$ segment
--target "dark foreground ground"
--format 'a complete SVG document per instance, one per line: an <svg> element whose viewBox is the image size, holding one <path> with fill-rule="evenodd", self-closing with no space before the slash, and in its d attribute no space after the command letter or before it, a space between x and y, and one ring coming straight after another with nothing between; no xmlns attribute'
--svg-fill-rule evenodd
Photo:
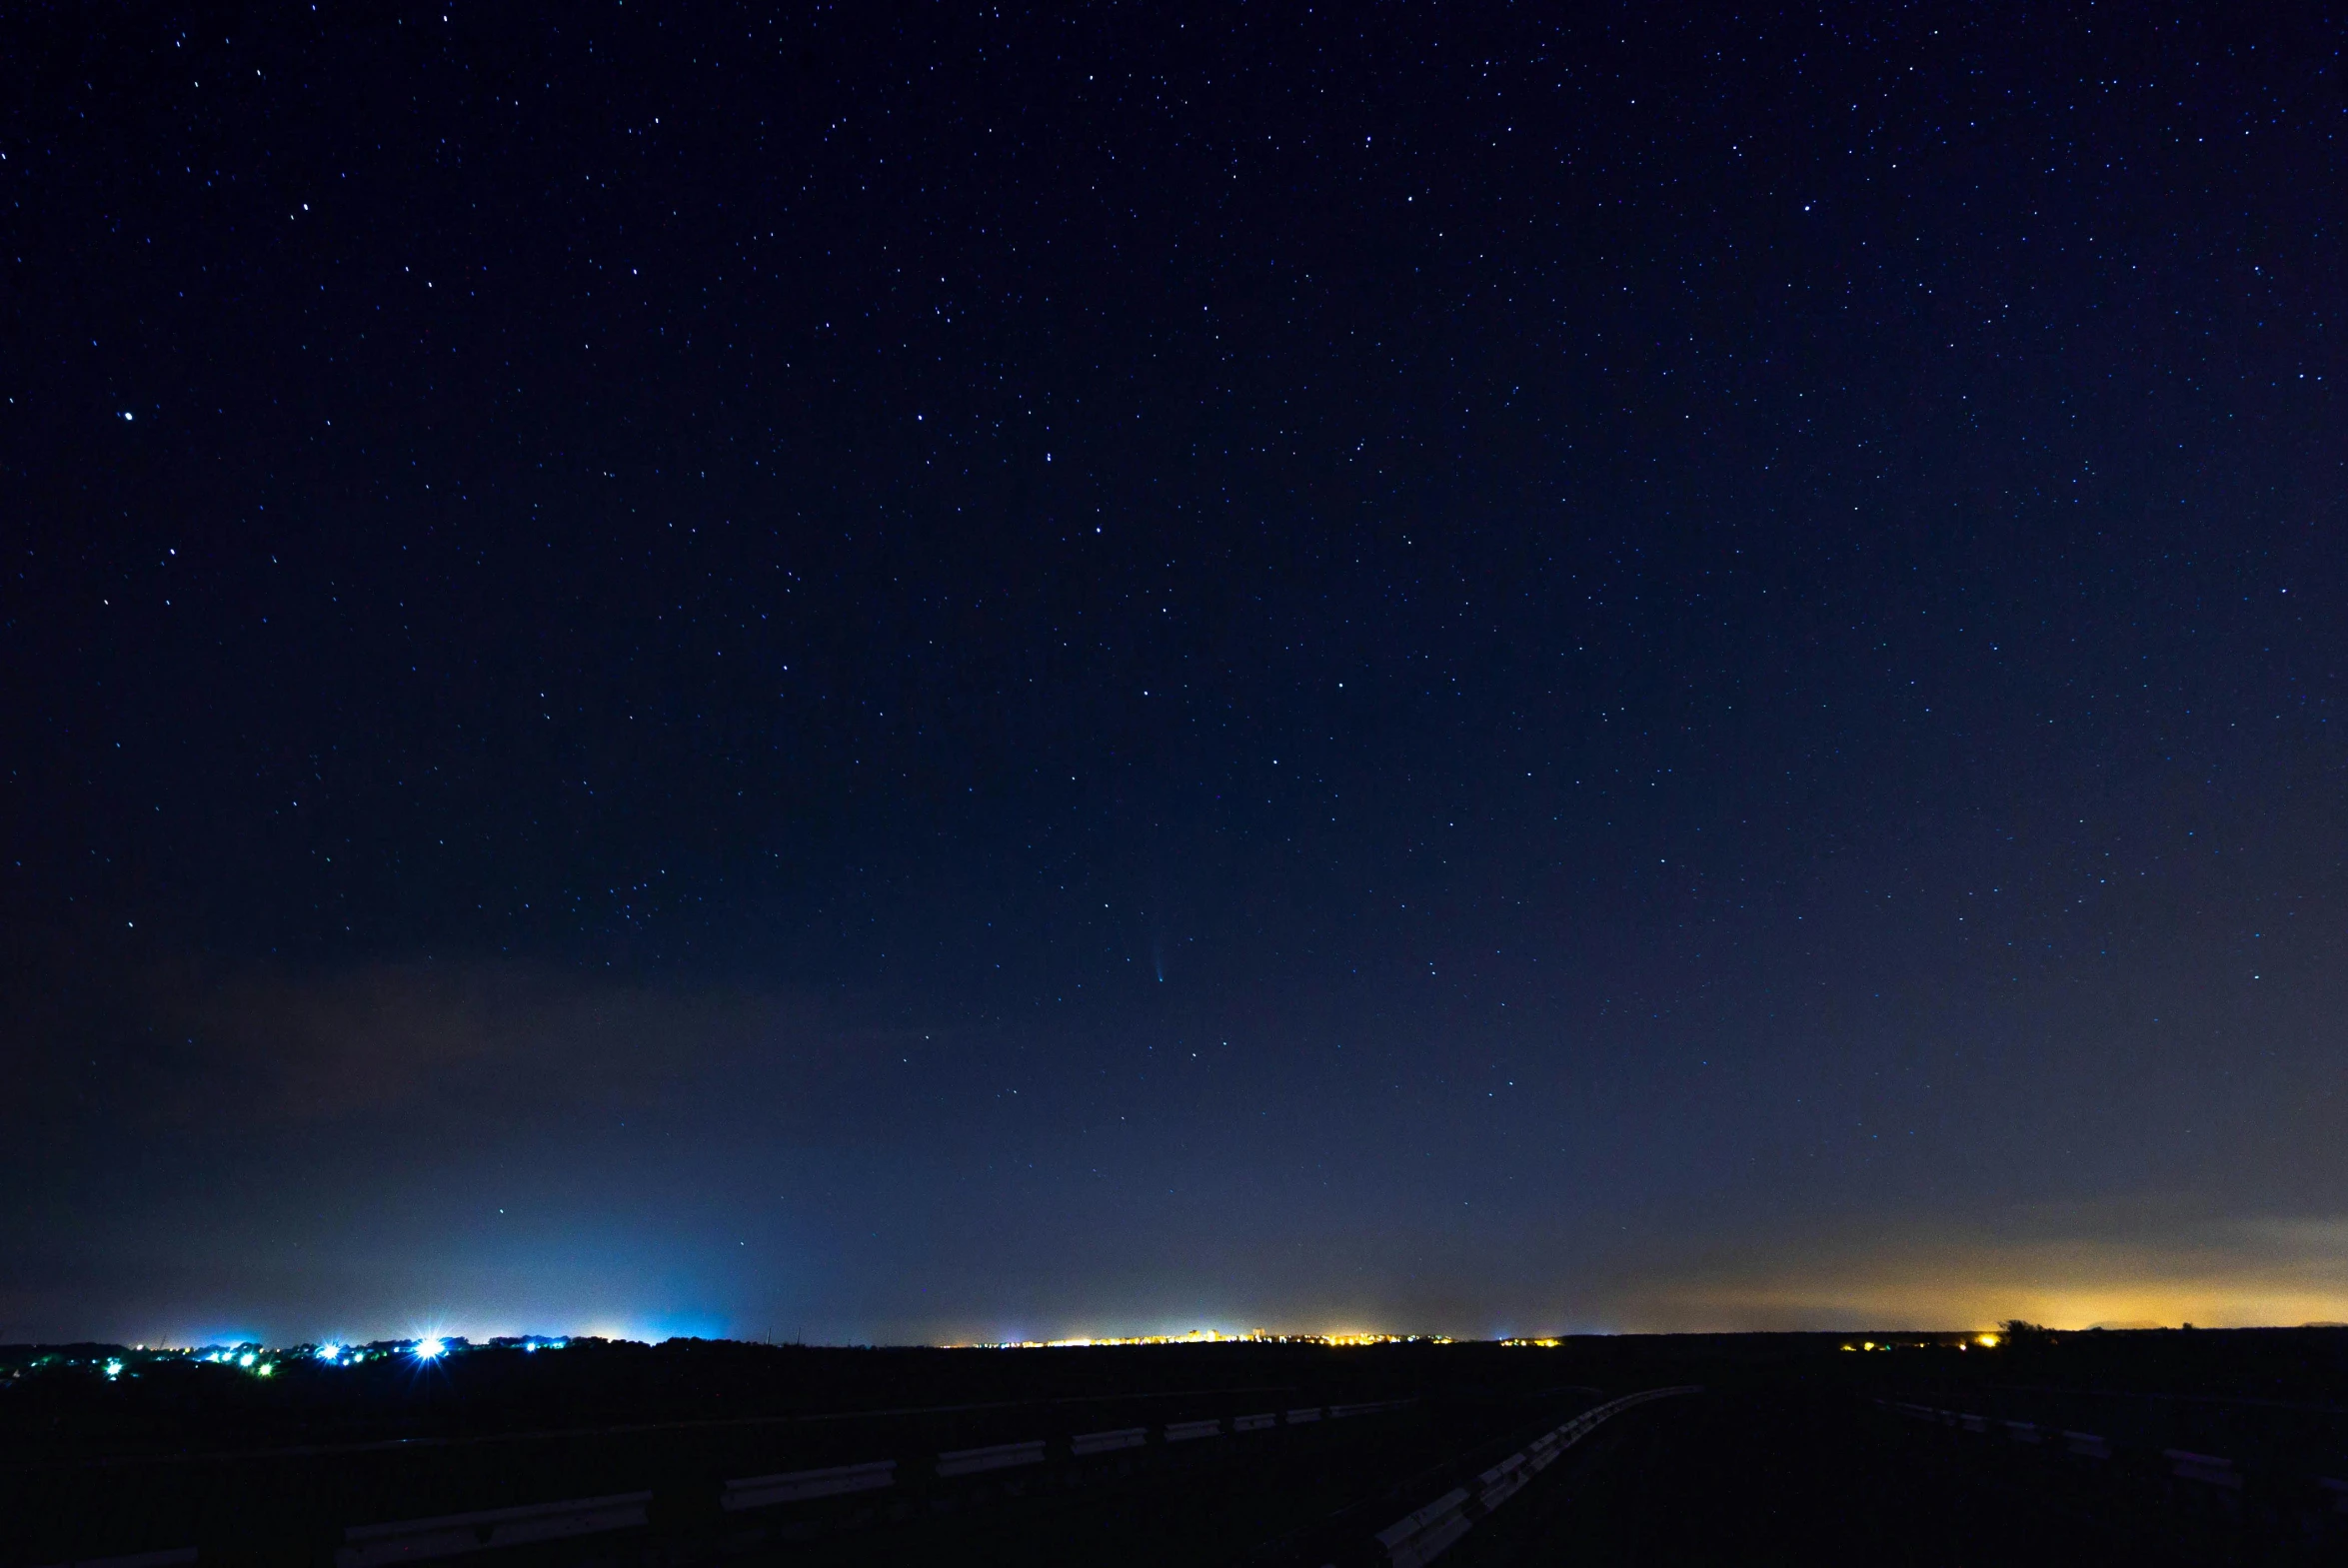
<svg viewBox="0 0 2348 1568"><path fill-rule="evenodd" d="M1398 1520L1447 1505L1471 1526L1432 1559L1453 1568L1542 1563L2348 1563L2348 1332L2084 1335L1958 1352L1951 1341L1844 1352L1845 1335L1576 1339L1555 1347L1234 1345L1070 1351L838 1351L683 1343L469 1354L426 1369L393 1359L354 1374L285 1362L271 1379L162 1364L104 1377L102 1346L0 1383L0 1568L172 1554L165 1562L359 1568L452 1560L487 1568L678 1568L705 1563L1203 1564L1295 1568L1414 1560L1412 1539L1379 1541ZM1626 1409L1577 1434L1529 1483L1482 1512L1494 1467L1621 1394L1693 1384L1703 1389ZM729 1509L727 1482L880 1463L887 1484ZM498 1509L625 1498L594 1530L516 1544ZM948 1456L1020 1444L1010 1463L963 1471ZM1128 1446L1090 1451L1080 1436L1121 1431ZM370 1537L367 1526L454 1523Z"/></svg>
<svg viewBox="0 0 2348 1568"><path fill-rule="evenodd" d="M2309 1563L2343 1561L2343 1532L2257 1529L2216 1498L2165 1495L2161 1486L2074 1473L1975 1438L1969 1443L1827 1402L1739 1390L1633 1411L1600 1435L1545 1489L1526 1494L1498 1512L1441 1559L1457 1568L1556 1563L1644 1565L1865 1563L1932 1565Z"/></svg>

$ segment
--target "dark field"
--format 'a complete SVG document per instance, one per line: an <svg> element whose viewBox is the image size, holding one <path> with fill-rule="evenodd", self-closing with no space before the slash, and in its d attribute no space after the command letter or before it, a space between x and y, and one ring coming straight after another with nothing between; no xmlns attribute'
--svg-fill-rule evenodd
<svg viewBox="0 0 2348 1568"><path fill-rule="evenodd" d="M562 1350L474 1349L425 1365L405 1356L334 1369L287 1357L267 1379L232 1367L136 1358L105 1376L106 1346L0 1353L17 1371L0 1389L0 1568L173 1553L176 1561L363 1567L458 1558L488 1568L719 1562L1343 1564L1416 1560L1451 1508L1468 1527L1435 1544L1445 1565L1567 1562L2284 1563L2348 1561L2348 1330L2080 1334L1959 1352L1953 1339L1845 1353L1865 1336L1698 1336L1571 1339L1558 1346L1253 1344L1010 1351L576 1343ZM1520 1490L1493 1489L1513 1455L1624 1394L1695 1386L1573 1427ZM368 1533L366 1527L607 1498L596 1510ZM1395 1537L1390 1526L1433 1504L1424 1535Z"/></svg>

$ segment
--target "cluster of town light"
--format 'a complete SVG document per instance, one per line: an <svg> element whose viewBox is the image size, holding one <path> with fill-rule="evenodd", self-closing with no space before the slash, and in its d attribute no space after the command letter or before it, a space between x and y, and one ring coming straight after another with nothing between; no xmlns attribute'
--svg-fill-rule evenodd
<svg viewBox="0 0 2348 1568"><path fill-rule="evenodd" d="M1936 1339L1879 1342L1870 1340L1842 1344L1839 1349L1846 1352L1871 1352L1913 1348L1930 1348L1942 1345L1943 1341ZM1961 1351L1974 1347L1995 1348L2000 1344L2000 1336L1994 1333L1982 1333L1954 1342L1954 1348Z"/></svg>
<svg viewBox="0 0 2348 1568"><path fill-rule="evenodd" d="M1184 1333L1113 1337L1088 1337L1043 1341L1028 1340L979 1343L965 1348L1012 1349L1039 1349L1209 1344L1275 1344L1329 1346L1359 1346L1406 1343L1451 1344L1449 1336L1372 1333L1284 1334L1265 1329L1255 1329L1233 1334L1210 1329L1195 1329Z"/></svg>
<svg viewBox="0 0 2348 1568"><path fill-rule="evenodd" d="M484 1348L495 1349L516 1349L526 1352L535 1352L543 1349L554 1350L566 1348L569 1340L560 1338L495 1339L486 1346L473 1345L464 1339L433 1335L400 1344L394 1353L404 1353L420 1363L438 1361L459 1352ZM321 1347L328 1351L334 1347Z"/></svg>
<svg viewBox="0 0 2348 1568"><path fill-rule="evenodd" d="M44 1368L86 1366L112 1384L128 1376L136 1380L144 1369L162 1363L213 1365L265 1379L274 1378L284 1362L305 1360L322 1367L351 1368L378 1361L405 1359L421 1368L466 1350L563 1350L572 1343L567 1337L501 1338L480 1346L452 1336L428 1335L420 1338L355 1345L332 1341L273 1350L253 1341L184 1348L142 1344L115 1353L85 1359L65 1354L42 1354L19 1368L0 1367L0 1385Z"/></svg>
<svg viewBox="0 0 2348 1568"><path fill-rule="evenodd" d="M263 1377L274 1376L281 1360L306 1359L317 1365L346 1368L395 1357L405 1357L421 1363L437 1362L459 1351L478 1348L461 1339L430 1335L417 1339L350 1346L334 1340L275 1352L254 1343L186 1349L143 1346L135 1347L141 1360L184 1360L229 1367ZM527 1352L566 1349L570 1341L564 1337L537 1337L495 1341L487 1348L518 1349ZM98 1364L108 1380L119 1379L129 1367L122 1357L111 1357Z"/></svg>

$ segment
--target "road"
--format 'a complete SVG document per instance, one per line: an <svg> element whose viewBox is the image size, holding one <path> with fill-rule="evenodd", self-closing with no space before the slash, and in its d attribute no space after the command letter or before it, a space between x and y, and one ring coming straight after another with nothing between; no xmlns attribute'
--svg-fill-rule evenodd
<svg viewBox="0 0 2348 1568"><path fill-rule="evenodd" d="M2253 1539L2222 1514L2128 1494L2047 1460L1955 1434L1916 1429L1845 1395L1810 1395L1780 1387L1747 1393L1725 1391L1665 1401L1620 1416L1440 1559L1444 1568L1508 1568L1551 1563L1635 1565L1910 1564L1941 1568L2036 1565L2338 1562L2335 1550Z"/></svg>

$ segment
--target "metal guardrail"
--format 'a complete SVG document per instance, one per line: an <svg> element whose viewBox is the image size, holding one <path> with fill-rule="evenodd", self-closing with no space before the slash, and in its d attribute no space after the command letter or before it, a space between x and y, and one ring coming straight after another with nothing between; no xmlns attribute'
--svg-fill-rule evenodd
<svg viewBox="0 0 2348 1568"><path fill-rule="evenodd" d="M1396 1568L1414 1568L1431 1560L1469 1531L1475 1519L1468 1514L1469 1495L1465 1488L1456 1488L1378 1533L1377 1539Z"/></svg>
<svg viewBox="0 0 2348 1568"><path fill-rule="evenodd" d="M1072 1440L1072 1452L1075 1457L1088 1457L1097 1454L1144 1446L1148 1441L1149 1427L1133 1427L1129 1428L1077 1435Z"/></svg>
<svg viewBox="0 0 2348 1568"><path fill-rule="evenodd" d="M2066 1452L2074 1456L2108 1461L2111 1456L2110 1444L2100 1435L2066 1430L2060 1433Z"/></svg>
<svg viewBox="0 0 2348 1568"><path fill-rule="evenodd" d="M2243 1479L2230 1458L2206 1455L2178 1449L2163 1450L2173 1476L2235 1491L2242 1490Z"/></svg>
<svg viewBox="0 0 2348 1568"><path fill-rule="evenodd" d="M2065 1452L2074 1456L2101 1460L2111 1458L2110 1444L2102 1434L2044 1428L2028 1421L1994 1420L1974 1413L1942 1409L1909 1402L1876 1399L1875 1403L1907 1418L1986 1435L2001 1426L2012 1440L2026 1444L2060 1445Z"/></svg>
<svg viewBox="0 0 2348 1568"><path fill-rule="evenodd" d="M1043 1463L1046 1457L1046 1441L1040 1439L941 1453L937 1460L937 1474L942 1478Z"/></svg>
<svg viewBox="0 0 2348 1568"><path fill-rule="evenodd" d="M2068 1456L2106 1462L2113 1459L2112 1445L2103 1435L2070 1430L2052 1431L2028 1422L2006 1420L1994 1422L1975 1413L1945 1409L1909 1402L1878 1399L1874 1403L1901 1416L1929 1424L1986 1434L2001 1426L2013 1441L2059 1448ZM2232 1458L2168 1447L2159 1451L2160 1469L2170 1478L2215 1488L2220 1494L2241 1494L2246 1478ZM2348 1515L2348 1480L2318 1476L2313 1478L2319 1496L2331 1498L2333 1511Z"/></svg>
<svg viewBox="0 0 2348 1568"><path fill-rule="evenodd" d="M647 1509L653 1494L647 1491L349 1528L344 1531L344 1544L336 1553L337 1568L381 1568L385 1565L441 1558L497 1548L642 1527L648 1523Z"/></svg>
<svg viewBox="0 0 2348 1568"><path fill-rule="evenodd" d="M348 1528L336 1557L336 1568L383 1568L529 1543L646 1527L652 1492L623 1494ZM900 1462L892 1459L729 1480L722 1484L720 1509L734 1513L896 1487ZM938 1453L933 1473L943 1479L1046 1464L1051 1455L1049 1439L1039 1439ZM1414 1405L1412 1398L1241 1415L1229 1419L1228 1432L1234 1434L1388 1412ZM1076 1435L1068 1440L1067 1457L1084 1458L1148 1445L1153 1427L1135 1427ZM55 1568L180 1568L195 1561L194 1549ZM1169 1444L1226 1435L1223 1417L1167 1423L1156 1431Z"/></svg>
<svg viewBox="0 0 2348 1568"><path fill-rule="evenodd" d="M1474 1482L1454 1489L1375 1534L1375 1539L1393 1568L1416 1568L1433 1560L1583 1437L1612 1416L1646 1402L1700 1391L1699 1386L1689 1385L1650 1390L1626 1396L1586 1411L1538 1438L1481 1473Z"/></svg>
<svg viewBox="0 0 2348 1568"><path fill-rule="evenodd" d="M863 1464L793 1472L727 1481L720 1499L723 1510L731 1512L817 1498L888 1488L894 1484L897 1460L882 1460Z"/></svg>

